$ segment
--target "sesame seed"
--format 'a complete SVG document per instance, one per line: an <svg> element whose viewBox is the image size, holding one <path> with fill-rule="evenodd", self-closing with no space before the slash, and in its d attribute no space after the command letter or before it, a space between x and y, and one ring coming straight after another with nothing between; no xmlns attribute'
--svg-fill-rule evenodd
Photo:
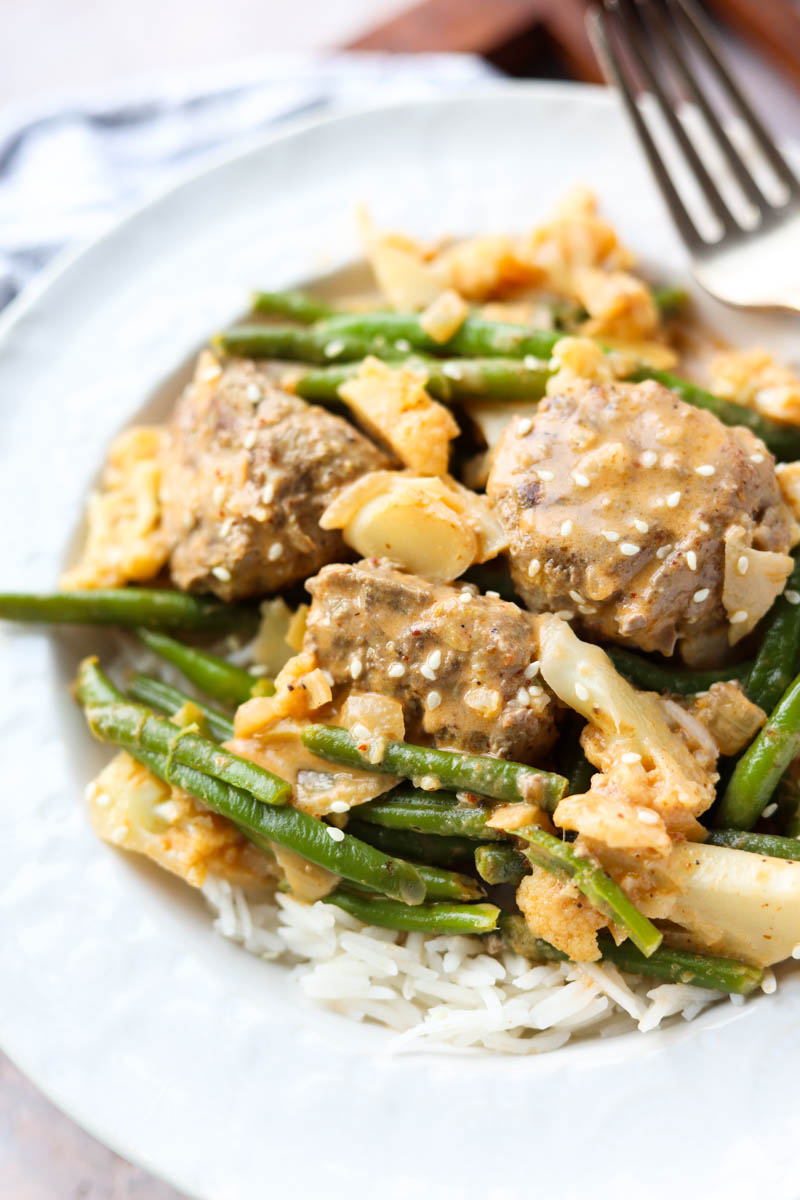
<svg viewBox="0 0 800 1200"><path fill-rule="evenodd" d="M579 682L575 686L575 694L580 701L587 702L590 694L588 689L584 684Z"/></svg>
<svg viewBox="0 0 800 1200"><path fill-rule="evenodd" d="M632 543L622 543L620 546L620 553L625 556L632 557L640 552L640 547Z"/></svg>
<svg viewBox="0 0 800 1200"><path fill-rule="evenodd" d="M800 958L800 942L793 947L791 954L792 958L796 960Z"/></svg>
<svg viewBox="0 0 800 1200"><path fill-rule="evenodd" d="M672 492L667 498L666 501L667 506L671 508L677 507L680 502L681 496L680 490Z"/></svg>
<svg viewBox="0 0 800 1200"><path fill-rule="evenodd" d="M772 994L776 991L777 983L774 973L770 970L765 970L761 985L761 990L766 994Z"/></svg>
<svg viewBox="0 0 800 1200"><path fill-rule="evenodd" d="M518 421L516 428L516 431L519 436L523 437L528 435L532 428L532 421L528 418L523 418Z"/></svg>
<svg viewBox="0 0 800 1200"><path fill-rule="evenodd" d="M650 468L656 465L658 458L657 453L651 450L646 450L641 457L641 463L643 467Z"/></svg>
<svg viewBox="0 0 800 1200"><path fill-rule="evenodd" d="M574 614L571 610L567 609L563 609L555 612L555 616L565 621L569 621L573 619Z"/></svg>
<svg viewBox="0 0 800 1200"><path fill-rule="evenodd" d="M642 761L642 755L636 752L630 751L622 754L621 761L626 764L635 764Z"/></svg>
<svg viewBox="0 0 800 1200"><path fill-rule="evenodd" d="M353 658L350 662L349 667L349 674L353 680L357 680L363 672L363 664L361 660L357 658Z"/></svg>
<svg viewBox="0 0 800 1200"><path fill-rule="evenodd" d="M234 523L233 518L229 517L222 521L219 527L219 534L223 539L227 537L232 529Z"/></svg>
<svg viewBox="0 0 800 1200"><path fill-rule="evenodd" d="M690 570L694 572L697 568L697 559L696 552L689 550L686 555L687 564Z"/></svg>
<svg viewBox="0 0 800 1200"><path fill-rule="evenodd" d="M533 679L539 672L540 664L538 660L528 664L523 673L525 678L529 680Z"/></svg>
<svg viewBox="0 0 800 1200"><path fill-rule="evenodd" d="M778 809L777 803L771 803L764 808L762 812L762 817L767 818L773 816Z"/></svg>
<svg viewBox="0 0 800 1200"><path fill-rule="evenodd" d="M420 672L424 677L430 681L435 681L437 677L435 671L425 662L420 668Z"/></svg>
<svg viewBox="0 0 800 1200"><path fill-rule="evenodd" d="M329 807L329 811L335 813L346 813L350 811L350 804L344 800L334 800Z"/></svg>
<svg viewBox="0 0 800 1200"><path fill-rule="evenodd" d="M268 480L262 489L261 496L263 502L268 505L273 501L275 494L276 486L274 480Z"/></svg>
<svg viewBox="0 0 800 1200"><path fill-rule="evenodd" d="M487 590L484 594L487 598L500 599L500 592L493 590Z"/></svg>
<svg viewBox="0 0 800 1200"><path fill-rule="evenodd" d="M442 373L448 378L458 381L463 378L463 369L458 363L445 363L442 369Z"/></svg>
<svg viewBox="0 0 800 1200"><path fill-rule="evenodd" d="M530 578L534 578L539 572L541 568L541 563L539 559L533 558L529 564L527 571Z"/></svg>
<svg viewBox="0 0 800 1200"><path fill-rule="evenodd" d="M330 687L333 687L335 682L334 677L331 671L326 668L322 668L322 674L324 678Z"/></svg>
<svg viewBox="0 0 800 1200"><path fill-rule="evenodd" d="M758 452L750 455L750 461L755 464L759 464L764 462L765 458L764 454Z"/></svg>
<svg viewBox="0 0 800 1200"><path fill-rule="evenodd" d="M223 504L225 497L225 488L223 484L219 484L214 487L212 494L212 500L215 506L219 506Z"/></svg>
<svg viewBox="0 0 800 1200"><path fill-rule="evenodd" d="M573 524L572 520L568 519L562 523L560 530L562 537L568 537L572 533L573 529Z"/></svg>
<svg viewBox="0 0 800 1200"><path fill-rule="evenodd" d="M250 450L255 446L257 435L255 430L248 430L245 434L242 440L242 443L245 449Z"/></svg>
<svg viewBox="0 0 800 1200"><path fill-rule="evenodd" d="M738 624L748 620L749 615L746 610L739 610L730 616L730 624Z"/></svg>
<svg viewBox="0 0 800 1200"><path fill-rule="evenodd" d="M673 548L672 544L668 544L661 547L656 551L656 557L660 560L665 559L669 554Z"/></svg>
<svg viewBox="0 0 800 1200"><path fill-rule="evenodd" d="M540 481L548 482L554 480L554 474L551 470L541 469L536 472Z"/></svg>
<svg viewBox="0 0 800 1200"><path fill-rule="evenodd" d="M619 542L620 534L613 530L604 530L600 533L608 542L613 543Z"/></svg>
<svg viewBox="0 0 800 1200"><path fill-rule="evenodd" d="M440 694L436 690L429 692L426 698L426 707L430 710L436 709L441 704L442 698Z"/></svg>
<svg viewBox="0 0 800 1200"><path fill-rule="evenodd" d="M526 687L521 687L517 690L516 697L516 701L520 706L527 707L530 705L530 695Z"/></svg>
<svg viewBox="0 0 800 1200"><path fill-rule="evenodd" d="M633 524L634 528L640 533L645 534L649 531L649 527L648 523L643 520L636 518L638 519L634 519Z"/></svg>
<svg viewBox="0 0 800 1200"><path fill-rule="evenodd" d="M104 808L110 806L111 802L110 796L104 792L99 792L94 798L94 803L98 806Z"/></svg>
<svg viewBox="0 0 800 1200"><path fill-rule="evenodd" d="M793 605L800 604L800 593L792 589L788 589L783 594L789 603Z"/></svg>
<svg viewBox="0 0 800 1200"><path fill-rule="evenodd" d="M217 579L223 582L229 582L231 579L231 573L229 569L221 565L219 565L212 568L211 573Z"/></svg>
<svg viewBox="0 0 800 1200"><path fill-rule="evenodd" d="M531 698L535 698L539 697L543 695L543 688L538 685L530 685L528 688L528 692Z"/></svg>
<svg viewBox="0 0 800 1200"><path fill-rule="evenodd" d="M128 831L126 826L122 825L114 828L110 836L111 840L114 844L120 844L125 841Z"/></svg>
<svg viewBox="0 0 800 1200"><path fill-rule="evenodd" d="M710 531L710 525L705 520L700 520L698 523L698 527L700 531L706 533Z"/></svg>
<svg viewBox="0 0 800 1200"><path fill-rule="evenodd" d="M344 840L345 834L343 830L331 825L326 825L326 830L329 837L336 842L340 842Z"/></svg>
<svg viewBox="0 0 800 1200"><path fill-rule="evenodd" d="M584 603L584 604L578 606L580 613L584 615L591 615L596 613L598 609L594 606L590 605Z"/></svg>
<svg viewBox="0 0 800 1200"><path fill-rule="evenodd" d="M696 473L701 476L709 477L715 474L715 467L709 463L696 467Z"/></svg>
<svg viewBox="0 0 800 1200"><path fill-rule="evenodd" d="M352 726L350 730L352 737L358 741L368 740L370 737L370 730L366 725L360 722L355 722Z"/></svg>
<svg viewBox="0 0 800 1200"><path fill-rule="evenodd" d="M523 360L523 363L526 368L533 370L538 369L542 364L542 360L537 359L534 355L526 355Z"/></svg>
<svg viewBox="0 0 800 1200"><path fill-rule="evenodd" d="M441 650L437 648L430 653L427 658L427 663L432 669L437 670L440 668L442 661L442 655Z"/></svg>
<svg viewBox="0 0 800 1200"><path fill-rule="evenodd" d="M743 576L747 573L749 566L749 558L745 555L741 555L737 562L737 570L739 574Z"/></svg>
<svg viewBox="0 0 800 1200"><path fill-rule="evenodd" d="M584 599L581 594L577 591L573 589L569 593L570 598L577 604L580 605L584 603Z"/></svg>
<svg viewBox="0 0 800 1200"><path fill-rule="evenodd" d="M336 358L345 348L345 342L341 339L333 339L325 345L323 349L324 356L328 358Z"/></svg>
<svg viewBox="0 0 800 1200"><path fill-rule="evenodd" d="M405 673L405 666L401 663L393 663L388 668L387 675L392 678L401 678Z"/></svg>
<svg viewBox="0 0 800 1200"><path fill-rule="evenodd" d="M283 545L279 542L275 542L270 546L267 557L269 561L276 561L283 555Z"/></svg>
<svg viewBox="0 0 800 1200"><path fill-rule="evenodd" d="M572 477L576 485L583 488L586 488L590 486L589 478L585 474L578 472L573 472Z"/></svg>
<svg viewBox="0 0 800 1200"><path fill-rule="evenodd" d="M405 353L412 349L411 344L406 338L399 338L395 340L395 348Z"/></svg>
<svg viewBox="0 0 800 1200"><path fill-rule="evenodd" d="M247 400L254 404L258 403L262 398L262 392L260 387L256 383L251 383L246 387L245 395Z"/></svg>
<svg viewBox="0 0 800 1200"><path fill-rule="evenodd" d="M643 823L654 825L659 823L659 819L658 814L651 810L642 808L637 811L637 818Z"/></svg>
<svg viewBox="0 0 800 1200"><path fill-rule="evenodd" d="M710 593L710 588L702 588L695 592L692 598L695 603L702 603L707 599Z"/></svg>
<svg viewBox="0 0 800 1200"><path fill-rule="evenodd" d="M266 520L268 513L267 508L262 505L256 505L253 510L253 515L257 521L262 521Z"/></svg>

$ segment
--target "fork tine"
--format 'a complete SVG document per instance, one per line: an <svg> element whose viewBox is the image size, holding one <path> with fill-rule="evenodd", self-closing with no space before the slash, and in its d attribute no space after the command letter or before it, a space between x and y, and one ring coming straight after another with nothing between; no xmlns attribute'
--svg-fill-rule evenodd
<svg viewBox="0 0 800 1200"><path fill-rule="evenodd" d="M596 6L588 10L586 18L587 31L604 74L609 81L617 87L646 155L651 169L672 217L688 247L696 250L705 244L677 192L671 180L638 106L633 92L625 76L621 59L613 45L610 34L608 14Z"/></svg>
<svg viewBox="0 0 800 1200"><path fill-rule="evenodd" d="M665 18L667 0L657 1L647 9L654 26L659 40L665 51L665 58L680 77L695 104L701 111L708 127L747 199L764 215L773 208L732 143L700 84L679 42L674 21Z"/></svg>
<svg viewBox="0 0 800 1200"><path fill-rule="evenodd" d="M759 148L779 178L783 181L794 196L800 195L800 183L755 112L731 76L716 49L706 22L692 0L669 0L682 21L684 29L688 28L694 36L694 40L744 122Z"/></svg>
<svg viewBox="0 0 800 1200"><path fill-rule="evenodd" d="M646 42L644 34L645 28L640 17L643 7L631 0L617 0L616 9L623 33L627 39L632 57L638 68L643 72L660 108L662 114L691 169L710 207L728 234L739 234L741 230L698 154L682 123L676 115L674 103L670 99L663 85L650 47Z"/></svg>

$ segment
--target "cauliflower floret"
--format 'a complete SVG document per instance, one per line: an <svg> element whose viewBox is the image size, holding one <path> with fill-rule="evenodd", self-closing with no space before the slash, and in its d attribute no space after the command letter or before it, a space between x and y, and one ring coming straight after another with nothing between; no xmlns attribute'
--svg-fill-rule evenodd
<svg viewBox="0 0 800 1200"><path fill-rule="evenodd" d="M795 563L790 555L772 551L755 549L743 526L733 524L726 532L724 538L724 568L722 602L729 617L728 641L732 646L754 629L759 620L769 611L778 595L783 592L787 579ZM796 529L792 532L796 539Z"/></svg>
<svg viewBox="0 0 800 1200"><path fill-rule="evenodd" d="M366 558L389 558L407 570L433 580L447 582L459 577L471 564L492 559L506 547L507 540L486 499L464 487L450 477L418 477L409 472L383 471L368 474L338 494L322 515L320 522L323 529L342 529L345 541Z"/></svg>
<svg viewBox="0 0 800 1200"><path fill-rule="evenodd" d="M581 642L565 622L552 615L540 616L541 674L558 696L588 719L581 741L588 758L599 770L585 795L566 797L555 811L554 822L617 850L647 851L653 858L667 855L675 839L702 838L705 833L696 819L714 800L716 747L700 723L675 704L674 709L654 694L638 692L617 673L609 657L598 647Z"/></svg>
<svg viewBox="0 0 800 1200"><path fill-rule="evenodd" d="M88 529L85 546L80 561L62 576L62 586L67 589L118 587L129 582L143 582L154 578L167 562L168 546L161 524L160 484L161 480L161 457L168 435L164 428L143 426L129 429L119 436L112 445L103 477L101 490L90 494L87 512Z"/></svg>
<svg viewBox="0 0 800 1200"><path fill-rule="evenodd" d="M451 440L458 436L459 428L448 409L431 398L425 388L426 372L403 367L392 367L373 357L368 357L363 362L357 374L340 387L339 393L366 431L382 440L406 466L423 475L444 475L447 471Z"/></svg>
<svg viewBox="0 0 800 1200"><path fill-rule="evenodd" d="M561 394L568 390L570 385L580 382L604 383L613 382L615 377L612 361L594 341L585 337L568 336L559 340L553 348L550 365L554 372L546 383L546 395L553 396Z"/></svg>
<svg viewBox="0 0 800 1200"><path fill-rule="evenodd" d="M544 281L554 292L577 299L574 274L578 268L591 267L609 270L625 270L635 263L632 254L621 246L612 227L596 215L596 198L589 190L582 188L573 190L559 204L553 219L534 230L527 241L524 256L531 265L537 267L544 277Z"/></svg>
<svg viewBox="0 0 800 1200"><path fill-rule="evenodd" d="M731 351L719 354L712 359L709 367L710 389L719 396L747 405L775 420L793 423L800 423L800 379L794 371L776 361L767 350L755 348L747 351Z"/></svg>
<svg viewBox="0 0 800 1200"><path fill-rule="evenodd" d="M594 961L600 957L596 932L608 924L607 918L594 908L573 884L558 879L541 867L532 865L531 874L524 877L517 890L517 903L526 920L527 927L534 936L545 940L575 961Z"/></svg>
<svg viewBox="0 0 800 1200"><path fill-rule="evenodd" d="M143 854L196 887L201 887L209 873L240 886L272 886L279 873L273 859L246 839L229 820L201 808L192 796L176 787L163 783L125 752L119 752L87 789L92 827L102 839L121 848Z"/></svg>
<svg viewBox="0 0 800 1200"><path fill-rule="evenodd" d="M441 344L453 337L463 323L470 310L460 294L452 289L446 289L425 310L420 317L420 327L435 341Z"/></svg>
<svg viewBox="0 0 800 1200"><path fill-rule="evenodd" d="M647 340L657 331L660 320L658 308L647 285L630 273L621 271L604 271L595 267L580 267L573 272L573 286L576 297L589 314L589 319L582 328L587 335L598 336L610 335L634 341Z"/></svg>
<svg viewBox="0 0 800 1200"><path fill-rule="evenodd" d="M781 492L786 503L796 520L800 521L800 462L776 464L775 471Z"/></svg>
<svg viewBox="0 0 800 1200"><path fill-rule="evenodd" d="M519 241L507 235L483 235L458 242L442 251L433 263L433 269L444 285L452 287L466 299L480 301L500 297L519 288L544 283L546 274L535 264L522 255Z"/></svg>
<svg viewBox="0 0 800 1200"><path fill-rule="evenodd" d="M766 715L762 709L747 698L738 680L714 683L709 690L692 698L686 706L708 731L716 744L719 754L729 756L737 754L749 744L766 719Z"/></svg>

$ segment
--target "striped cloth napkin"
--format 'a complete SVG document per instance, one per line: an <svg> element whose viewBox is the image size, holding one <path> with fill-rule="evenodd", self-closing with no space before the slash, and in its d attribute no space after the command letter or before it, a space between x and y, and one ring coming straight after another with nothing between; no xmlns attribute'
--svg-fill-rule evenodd
<svg viewBox="0 0 800 1200"><path fill-rule="evenodd" d="M293 117L314 115L333 105L359 106L425 97L495 77L490 66L468 55L341 54L272 56L236 68L165 84L158 88L67 100L46 110L0 112L0 309L58 253L94 238L124 213L223 150L234 150L257 134Z"/></svg>

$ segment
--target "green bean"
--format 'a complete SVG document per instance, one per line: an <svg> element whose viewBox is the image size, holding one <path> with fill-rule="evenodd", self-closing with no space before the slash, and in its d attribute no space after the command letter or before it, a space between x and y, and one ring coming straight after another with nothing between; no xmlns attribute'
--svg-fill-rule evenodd
<svg viewBox="0 0 800 1200"><path fill-rule="evenodd" d="M375 772L392 774L411 779L427 776L437 778L440 788L469 791L508 802L527 801L539 804L543 808L554 808L564 793L566 782L562 777L531 767L483 755L473 755L416 746L405 742L387 742L381 762L373 763L359 751L356 741L344 729L321 725L312 725L301 734L304 745L319 757L345 765Z"/></svg>
<svg viewBox="0 0 800 1200"><path fill-rule="evenodd" d="M77 696L84 706L88 724L99 740L165 755L189 767L203 771L225 782L252 792L257 799L267 804L285 804L290 795L290 785L256 764L221 748L217 743L194 732L176 727L169 719L155 715L142 706L123 701L97 704L92 701L96 677L101 674L96 659L88 658L80 665L77 684Z"/></svg>
<svg viewBox="0 0 800 1200"><path fill-rule="evenodd" d="M736 829L712 830L706 839L706 844L718 845L764 856L795 861L800 861L800 841L795 837L784 837L766 834L752 833Z"/></svg>
<svg viewBox="0 0 800 1200"><path fill-rule="evenodd" d="M800 551L794 555L795 565L787 581L784 592L774 603L766 619L766 627L759 650L753 663L744 688L750 700L767 712L771 712L778 702L796 673L800 659L800 604L790 602L786 595L800 591Z"/></svg>
<svg viewBox="0 0 800 1200"><path fill-rule="evenodd" d="M126 745L129 753L165 782L175 784L202 801L207 807L231 820L263 848L265 840L285 846L311 862L362 886L366 886L408 904L419 904L425 897L425 885L416 869L410 864L378 850L347 833L340 838L332 838L329 825L293 808L263 804L249 791L232 785L181 762L176 753L161 753ZM120 694L90 659L81 668L79 693L82 701L95 710L105 704L113 708L121 699ZM172 733L181 734L173 725Z"/></svg>
<svg viewBox="0 0 800 1200"><path fill-rule="evenodd" d="M761 439L779 461L793 461L800 457L800 427L773 421L750 408L716 396L704 389L669 372L657 370L646 366L639 366L630 377L633 381L656 380L693 406L709 411L725 424L731 426L745 426Z"/></svg>
<svg viewBox="0 0 800 1200"><path fill-rule="evenodd" d="M502 833L487 826L486 822L491 815L491 809L485 805L460 801L450 793L401 787L357 808L359 820L395 829L408 829L417 832L448 836L461 836L478 839L499 840L503 837Z"/></svg>
<svg viewBox="0 0 800 1200"><path fill-rule="evenodd" d="M224 632L250 622L257 616L256 610L240 606L220 603L173 590L126 587L119 589L78 590L39 595L20 593L0 593L0 619L41 623L136 626L142 624L204 632Z"/></svg>
<svg viewBox="0 0 800 1200"><path fill-rule="evenodd" d="M640 950L649 957L661 943L663 935L649 919L639 912L620 887L600 868L578 853L572 845L545 831L534 826L526 826L514 832L528 843L523 852L532 863L573 884L605 915L622 927Z"/></svg>
<svg viewBox="0 0 800 1200"><path fill-rule="evenodd" d="M382 338L404 351L417 350L440 357L501 357L522 358L528 356L545 361L549 359L554 345L563 335L560 331L536 329L526 325L489 321L477 315L469 315L452 337L440 343L427 333L418 314L383 311L359 313L340 313L317 324L315 330L321 338L353 338L371 341Z"/></svg>
<svg viewBox="0 0 800 1200"><path fill-rule="evenodd" d="M271 315L282 316L307 324L335 315L337 309L309 293L293 289L273 292L265 291L256 291L252 297L252 309L257 312Z"/></svg>
<svg viewBox="0 0 800 1200"><path fill-rule="evenodd" d="M479 882L470 876L431 865L413 863L414 867L425 883L426 891L426 900L444 900L448 899L466 902L481 899L486 895L485 890Z"/></svg>
<svg viewBox="0 0 800 1200"><path fill-rule="evenodd" d="M351 336L342 336L321 332L321 325L301 329L296 326L266 325L241 325L221 332L212 339L213 347L225 354L260 359L286 360L321 365L325 364L358 361L371 354L384 358L401 356L403 352L384 342L373 342L368 339Z"/></svg>
<svg viewBox="0 0 800 1200"><path fill-rule="evenodd" d="M529 865L524 855L509 845L493 843L479 846L475 851L475 866L481 878L491 885L510 884L517 887L525 875L529 873Z"/></svg>
<svg viewBox="0 0 800 1200"><path fill-rule="evenodd" d="M498 593L501 599L521 606L521 601L515 590L505 560L495 559L484 563L471 566L459 579L459 583L473 583L485 594L490 591L494 591Z"/></svg>
<svg viewBox="0 0 800 1200"><path fill-rule="evenodd" d="M419 834L410 830L392 829L360 821L352 814L347 825L348 831L361 840L382 850L388 854L433 866L449 868L469 868L473 866L476 843L472 840L460 837Z"/></svg>
<svg viewBox="0 0 800 1200"><path fill-rule="evenodd" d="M690 298L687 289L676 286L664 285L652 289L652 295L662 318L667 320L681 314L689 304Z"/></svg>
<svg viewBox="0 0 800 1200"><path fill-rule="evenodd" d="M414 907L387 900L374 900L339 889L324 898L324 902L336 905L365 924L402 931L427 933L436 935L481 934L492 932L496 927L500 909L489 903L464 904L442 903L424 904Z"/></svg>
<svg viewBox="0 0 800 1200"><path fill-rule="evenodd" d="M751 829L763 812L785 771L796 754L800 745L800 674L787 689L766 723L737 763L714 815L714 823L718 828Z"/></svg>
<svg viewBox="0 0 800 1200"><path fill-rule="evenodd" d="M800 838L800 781L791 770L785 775L778 786L777 799L779 809L778 818L783 834L791 839Z"/></svg>
<svg viewBox="0 0 800 1200"><path fill-rule="evenodd" d="M154 653L174 666L201 691L222 703L237 706L255 695L269 695L275 693L272 682L262 677L258 677L216 655L184 644L158 632L140 628L136 632L141 642Z"/></svg>
<svg viewBox="0 0 800 1200"><path fill-rule="evenodd" d="M708 690L714 683L735 680L743 681L753 667L752 660L720 668L691 671L665 666L614 646L605 646L606 651L618 672L638 689L688 695Z"/></svg>
<svg viewBox="0 0 800 1200"><path fill-rule="evenodd" d="M543 395L550 372L545 365L534 365L519 359L494 358L437 360L429 357L413 356L396 359L394 351L388 359L396 365L415 369L427 373L426 389L433 398L446 402L474 398L505 400L512 399L539 399ZM360 363L309 370L292 383L293 390L303 398L320 403L337 402L340 398L339 388L360 371ZM383 360L385 347L379 347L371 353Z"/></svg>
<svg viewBox="0 0 800 1200"><path fill-rule="evenodd" d="M627 941L617 946L610 934L602 933L597 937L602 960L611 962L624 972L734 994L748 994L760 985L763 979L763 970L734 960L717 956L697 954L661 945L648 958ZM515 952L531 960L570 961L568 956L542 939L536 938L528 928L523 917L514 915L501 915L500 924L504 938Z"/></svg>
<svg viewBox="0 0 800 1200"><path fill-rule="evenodd" d="M137 673L129 681L127 691L128 697L149 707L158 709L172 716L189 703L200 710L211 734L220 741L228 741L234 737L233 723L228 717L161 681L145 675Z"/></svg>

